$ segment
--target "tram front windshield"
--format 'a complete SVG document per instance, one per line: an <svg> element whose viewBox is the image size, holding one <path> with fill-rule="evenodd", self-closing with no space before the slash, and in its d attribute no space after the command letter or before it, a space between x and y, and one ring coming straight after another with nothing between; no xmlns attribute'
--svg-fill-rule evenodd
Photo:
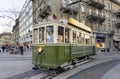
<svg viewBox="0 0 120 79"><path fill-rule="evenodd" d="M46 42L49 43L53 43L54 41L54 37L53 30L53 26L47 26L46 29Z"/></svg>
<svg viewBox="0 0 120 79"><path fill-rule="evenodd" d="M33 34L34 38L34 40L33 38L35 44L36 43L53 43L54 41L54 30L53 26L47 26L45 27L41 27L37 29L34 29L34 36Z"/></svg>

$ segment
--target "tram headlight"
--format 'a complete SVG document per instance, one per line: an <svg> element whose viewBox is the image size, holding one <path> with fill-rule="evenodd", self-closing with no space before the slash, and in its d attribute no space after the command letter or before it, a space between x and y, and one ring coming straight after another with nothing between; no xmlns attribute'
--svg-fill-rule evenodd
<svg viewBox="0 0 120 79"><path fill-rule="evenodd" d="M40 46L38 49L38 53L41 53L42 52L42 48Z"/></svg>

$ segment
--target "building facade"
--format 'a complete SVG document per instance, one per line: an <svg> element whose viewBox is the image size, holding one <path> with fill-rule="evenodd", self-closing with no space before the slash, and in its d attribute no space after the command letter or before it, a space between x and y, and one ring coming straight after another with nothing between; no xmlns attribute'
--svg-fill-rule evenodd
<svg viewBox="0 0 120 79"><path fill-rule="evenodd" d="M8 32L3 32L5 33L1 33L0 36L0 44L2 45L6 45L13 44L12 35L12 33Z"/></svg>
<svg viewBox="0 0 120 79"><path fill-rule="evenodd" d="M105 13L104 9L105 5L104 4L104 0L80 0L82 1L78 0L56 0L58 1L50 0L32 0L33 2L33 11L34 27L35 25L36 24L40 22L49 21L51 21L56 20L61 22L62 21L64 22L62 23L67 23L69 18L71 17L88 26L92 28L93 34L97 35L96 36L96 46L99 48L104 48L105 46L107 31L107 29L105 25Z"/></svg>
<svg viewBox="0 0 120 79"><path fill-rule="evenodd" d="M59 21L64 23L68 23L68 19L71 17L88 26L92 28L92 33L96 35L96 44L97 48L102 50L103 49L107 48L114 49L119 49L120 47L120 0L56 0L58 1L50 0L32 0L33 4L33 24L35 28L35 25L41 22L52 21Z"/></svg>
<svg viewBox="0 0 120 79"><path fill-rule="evenodd" d="M107 29L107 35L106 39L107 37L106 42L107 47L109 47L111 49L119 49L120 47L119 48L120 44L119 45L120 38L119 40L120 36L119 38L120 33L119 22L120 18L117 16L119 16L120 2L120 1L116 0L105 0L105 5L106 5L104 9L105 9L105 17L106 15L105 25Z"/></svg>
<svg viewBox="0 0 120 79"><path fill-rule="evenodd" d="M15 24L12 29L12 35L14 44L18 44L19 42L19 19L20 18L16 19Z"/></svg>
<svg viewBox="0 0 120 79"><path fill-rule="evenodd" d="M33 20L33 14L32 16L33 12L32 5L32 1L30 0L26 0L26 1L20 13L19 18L19 43L24 43L26 45L30 44L31 42L32 44L32 34Z"/></svg>
<svg viewBox="0 0 120 79"><path fill-rule="evenodd" d="M111 18L112 22L111 20L112 25L110 26L112 26L112 30L114 33L112 37L112 41L111 39L112 43L111 46L113 46L113 48L118 49L120 49L120 0L110 0L111 4Z"/></svg>

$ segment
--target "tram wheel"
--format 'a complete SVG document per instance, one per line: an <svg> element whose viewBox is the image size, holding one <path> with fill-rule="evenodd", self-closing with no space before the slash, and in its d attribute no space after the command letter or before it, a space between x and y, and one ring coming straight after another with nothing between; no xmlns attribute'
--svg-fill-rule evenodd
<svg viewBox="0 0 120 79"><path fill-rule="evenodd" d="M36 66L31 69L35 70L38 70L39 68L39 67L35 65Z"/></svg>

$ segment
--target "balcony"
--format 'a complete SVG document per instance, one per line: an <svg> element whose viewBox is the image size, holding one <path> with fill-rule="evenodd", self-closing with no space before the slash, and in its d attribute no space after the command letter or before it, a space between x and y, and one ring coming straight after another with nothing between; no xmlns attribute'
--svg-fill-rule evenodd
<svg viewBox="0 0 120 79"><path fill-rule="evenodd" d="M95 21L101 23L103 23L105 21L105 17L94 15L90 14L92 15L88 15L87 18L89 21Z"/></svg>
<svg viewBox="0 0 120 79"><path fill-rule="evenodd" d="M49 14L50 16L51 11L51 7L48 5L46 5L41 9L40 10L39 16L42 18L44 18L48 16Z"/></svg>
<svg viewBox="0 0 120 79"><path fill-rule="evenodd" d="M88 2L87 0L87 4L90 6L91 6L95 7L99 9L103 9L105 7L104 4L97 2L93 0L89 0Z"/></svg>
<svg viewBox="0 0 120 79"><path fill-rule="evenodd" d="M114 30L110 30L112 31L108 31L108 34L110 37L114 35L115 31L114 33Z"/></svg>
<svg viewBox="0 0 120 79"><path fill-rule="evenodd" d="M88 15L87 18L89 21L96 21L97 19L97 17L93 15Z"/></svg>
<svg viewBox="0 0 120 79"><path fill-rule="evenodd" d="M120 17L120 11L116 12L115 11L115 15L119 17Z"/></svg>
<svg viewBox="0 0 120 79"><path fill-rule="evenodd" d="M99 16L97 19L97 20L99 23L103 23L105 21L105 17Z"/></svg>
<svg viewBox="0 0 120 79"><path fill-rule="evenodd" d="M120 6L120 1L116 0L109 0L116 4Z"/></svg>
<svg viewBox="0 0 120 79"><path fill-rule="evenodd" d="M61 9L60 10L64 13L71 15L77 15L78 12L76 7L73 7L70 6L66 7L61 7Z"/></svg>
<svg viewBox="0 0 120 79"><path fill-rule="evenodd" d="M117 28L120 28L120 22L116 22L115 25Z"/></svg>
<svg viewBox="0 0 120 79"><path fill-rule="evenodd" d="M62 12L70 15L77 15L78 11L76 6L74 5L80 2L82 1L80 0L67 4L66 3L62 3L62 5L60 9Z"/></svg>

